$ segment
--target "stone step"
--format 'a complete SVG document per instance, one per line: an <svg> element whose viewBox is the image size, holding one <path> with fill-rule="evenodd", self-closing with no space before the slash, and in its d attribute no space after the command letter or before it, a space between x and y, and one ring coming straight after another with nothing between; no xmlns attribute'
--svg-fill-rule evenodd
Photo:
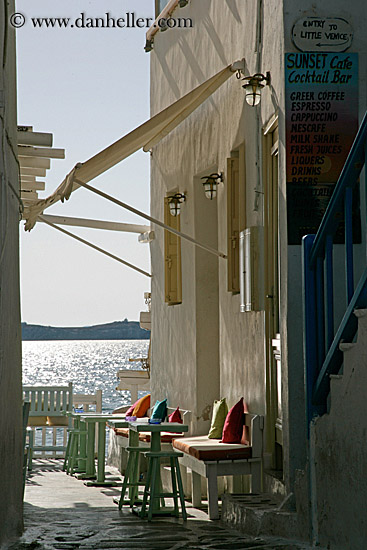
<svg viewBox="0 0 367 550"><path fill-rule="evenodd" d="M268 494L227 494L222 495L222 511L221 520L227 525L246 534L253 536L274 536L297 540L301 539L299 532L296 512L288 510L279 503L279 500Z"/></svg>

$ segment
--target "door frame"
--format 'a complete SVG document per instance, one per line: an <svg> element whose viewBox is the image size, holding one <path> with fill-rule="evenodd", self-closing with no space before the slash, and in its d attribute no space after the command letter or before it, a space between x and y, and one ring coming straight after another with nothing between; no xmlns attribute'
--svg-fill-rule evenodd
<svg viewBox="0 0 367 550"><path fill-rule="evenodd" d="M282 469L282 451L283 439L281 411L280 357L278 351L276 360L274 350L275 340L279 334L279 159L278 116L274 115L269 122L263 129L262 146L263 156L264 227L264 293L265 315L265 350L266 372L266 433L265 444L266 452L270 460L270 467L276 469Z"/></svg>

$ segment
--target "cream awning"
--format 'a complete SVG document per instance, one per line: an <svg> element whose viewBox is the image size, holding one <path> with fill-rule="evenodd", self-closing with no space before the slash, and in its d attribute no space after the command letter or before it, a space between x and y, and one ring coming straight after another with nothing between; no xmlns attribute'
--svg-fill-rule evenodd
<svg viewBox="0 0 367 550"><path fill-rule="evenodd" d="M26 219L25 230L31 230L34 226L38 217L44 210L60 200L63 201L68 199L73 191L79 187L75 180L87 183L123 160L141 148L146 152L156 144L177 126L199 106L238 69L238 62L227 67L150 119L137 128L91 158L83 163L78 163L53 193L49 197L34 202L25 208L22 219Z"/></svg>

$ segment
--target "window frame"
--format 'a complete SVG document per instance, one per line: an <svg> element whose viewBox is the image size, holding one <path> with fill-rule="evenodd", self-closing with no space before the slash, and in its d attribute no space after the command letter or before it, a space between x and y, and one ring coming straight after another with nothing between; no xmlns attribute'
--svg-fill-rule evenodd
<svg viewBox="0 0 367 550"><path fill-rule="evenodd" d="M182 303L182 273L181 250L181 239L182 238L164 229L164 259L165 303L170 306L173 305L178 305ZM176 216L172 216L170 213L168 195L164 199L164 223L168 226L180 231L180 215Z"/></svg>
<svg viewBox="0 0 367 550"><path fill-rule="evenodd" d="M245 171L246 167L245 162L245 145L243 142L237 149L233 150L227 160L227 176L226 180L227 186L227 280L227 290L233 294L238 294L240 290L239 255L240 243L240 234L246 227L246 182Z"/></svg>

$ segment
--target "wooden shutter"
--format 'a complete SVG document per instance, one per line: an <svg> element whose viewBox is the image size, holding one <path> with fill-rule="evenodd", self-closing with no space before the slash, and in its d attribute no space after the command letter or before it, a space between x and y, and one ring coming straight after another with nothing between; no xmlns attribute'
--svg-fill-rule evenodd
<svg viewBox="0 0 367 550"><path fill-rule="evenodd" d="M165 302L169 305L173 305L182 303L182 286L181 263L181 238L166 230L164 232L165 258ZM180 230L180 216L173 217L169 212L168 199L165 198L164 220L165 224L177 230Z"/></svg>
<svg viewBox="0 0 367 550"><path fill-rule="evenodd" d="M235 293L239 292L239 251L240 213L240 198L239 169L240 165L238 157L232 157L227 160L227 235L228 275L228 290Z"/></svg>

